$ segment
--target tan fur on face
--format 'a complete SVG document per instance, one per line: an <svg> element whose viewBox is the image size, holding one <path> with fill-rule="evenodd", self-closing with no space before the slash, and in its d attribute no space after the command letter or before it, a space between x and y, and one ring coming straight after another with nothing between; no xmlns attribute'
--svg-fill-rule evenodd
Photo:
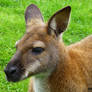
<svg viewBox="0 0 92 92"><path fill-rule="evenodd" d="M35 48L36 47L40 47L45 48L45 44L44 43L40 41L37 41L33 43L33 47Z"/></svg>
<svg viewBox="0 0 92 92"><path fill-rule="evenodd" d="M12 59L11 61L15 63L13 64L19 63L19 65L17 67L22 70L22 73L20 72L22 76L20 77L21 79L20 80L33 76L32 77L29 88L29 92L88 92L88 86L89 88L91 84L92 86L92 36L89 36L81 41L76 43L69 46L65 46L63 41L62 38L60 40L60 33L61 35L63 31L64 32L67 27L69 20L71 9L70 5L62 9L57 12L52 16L47 24L43 23L43 19L39 9L34 5L32 4L27 7L25 15L26 25L26 32L22 39L17 43L17 49L16 53ZM44 48L44 50L40 52L39 50L38 53L32 51L32 50L37 47ZM11 62L9 63L12 64Z"/></svg>

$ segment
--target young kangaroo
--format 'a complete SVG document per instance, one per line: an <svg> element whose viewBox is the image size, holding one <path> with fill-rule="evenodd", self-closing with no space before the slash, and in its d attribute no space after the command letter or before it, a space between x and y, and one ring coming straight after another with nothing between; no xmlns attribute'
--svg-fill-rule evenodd
<svg viewBox="0 0 92 92"><path fill-rule="evenodd" d="M70 5L57 12L50 18L47 24L46 25L43 21L43 18L39 9L34 5L32 4L27 7L25 14L26 28L26 32L24 36L21 40L17 42L16 46L16 50L17 49L15 54L10 61L7 66L5 70L5 71L7 78L8 81L16 82L27 78L31 76L32 77L31 80L29 88L29 92L88 92L88 88L91 84L92 86L92 36L90 36L77 43L73 44L69 46L65 46L63 42L60 37L61 37L60 34L62 34L65 30L67 27L69 20L71 9Z"/></svg>

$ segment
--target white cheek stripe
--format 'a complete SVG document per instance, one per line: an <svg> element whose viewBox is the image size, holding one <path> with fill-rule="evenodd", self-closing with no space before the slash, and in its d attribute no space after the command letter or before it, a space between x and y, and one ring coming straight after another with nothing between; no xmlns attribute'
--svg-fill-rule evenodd
<svg viewBox="0 0 92 92"><path fill-rule="evenodd" d="M26 71L31 72L35 72L33 71L37 70L38 66L39 68L41 64L40 63L37 59L35 62L28 67Z"/></svg>
<svg viewBox="0 0 92 92"><path fill-rule="evenodd" d="M24 78L28 77L29 73L34 72L38 69L38 66L39 68L41 64L40 63L37 59L33 64L29 65L26 70L24 75L22 77L23 80Z"/></svg>

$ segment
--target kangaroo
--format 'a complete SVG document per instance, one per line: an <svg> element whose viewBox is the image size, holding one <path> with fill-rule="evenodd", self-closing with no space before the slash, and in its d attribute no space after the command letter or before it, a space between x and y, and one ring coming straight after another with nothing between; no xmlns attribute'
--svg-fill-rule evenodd
<svg viewBox="0 0 92 92"><path fill-rule="evenodd" d="M71 9L70 5L58 11L51 17L47 23L44 23L44 21L41 13L39 9L36 5L32 4L28 6L25 12L26 32L22 39L20 40L16 43L16 52L15 54L7 65L4 71L5 71L6 76L8 81L13 82L17 82L21 80L23 80L29 77L31 77L31 80L29 84L29 92L88 92L88 88L92 85L92 35L87 37L80 41L74 44L68 45L70 46L65 46L63 41L62 39L62 35L63 33L66 29L68 25L70 17Z"/></svg>

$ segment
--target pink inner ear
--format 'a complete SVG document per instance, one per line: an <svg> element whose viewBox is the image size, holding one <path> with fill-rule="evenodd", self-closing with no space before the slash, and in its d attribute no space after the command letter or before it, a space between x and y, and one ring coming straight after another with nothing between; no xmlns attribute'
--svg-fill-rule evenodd
<svg viewBox="0 0 92 92"><path fill-rule="evenodd" d="M54 31L54 32L56 35L57 37L60 33L64 32L67 27L69 20L71 9L71 8L72 7L68 6L64 8L55 13L50 19L48 23L48 29L51 28L49 29L54 29L52 30L47 30L50 31ZM53 32L49 32L47 33L51 33Z"/></svg>

